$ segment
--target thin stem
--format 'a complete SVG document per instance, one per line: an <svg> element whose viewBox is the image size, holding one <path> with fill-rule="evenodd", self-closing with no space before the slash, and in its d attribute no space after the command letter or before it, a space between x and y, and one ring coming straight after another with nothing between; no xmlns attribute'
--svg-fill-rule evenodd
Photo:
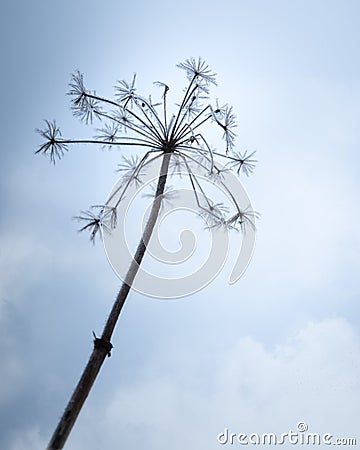
<svg viewBox="0 0 360 450"><path fill-rule="evenodd" d="M143 123L144 128L134 123L122 121L117 118L110 115L102 112L100 111L95 111L98 115L109 119L120 125L124 126L126 128L144 136L149 139L156 143L161 142L161 137L155 128L156 133L149 133L148 130L150 128L145 122L141 121L141 123ZM130 114L133 111L124 108L125 111ZM140 118L137 120L141 120Z"/></svg>
<svg viewBox="0 0 360 450"><path fill-rule="evenodd" d="M213 153L205 138L204 138L202 134L199 133L193 136L196 141L199 140L196 138L201 138L205 145L210 155L211 166L210 173L214 172L213 171L214 166L214 162ZM182 142L179 142L178 147L179 148L185 148L186 146L182 145L187 142L186 141ZM198 150L202 151L202 150L201 146ZM191 139L192 138L188 138L187 140Z"/></svg>
<svg viewBox="0 0 360 450"><path fill-rule="evenodd" d="M93 94L85 93L85 97L86 96L95 100L110 104L120 108L121 109L123 109L135 118L145 127L150 131L153 136L157 136L159 138L161 137L156 128L152 123L150 120L152 126L150 126L145 122L131 109L127 108L112 100L94 95ZM101 111L96 111L96 114L102 115L106 115L105 113L101 113ZM143 101L142 99L139 100Z"/></svg>
<svg viewBox="0 0 360 450"><path fill-rule="evenodd" d="M222 157L228 159L235 161L239 161L239 159L231 156L229 155L225 155L217 152L213 152L214 155Z"/></svg>
<svg viewBox="0 0 360 450"><path fill-rule="evenodd" d="M138 100L146 105L157 121L160 128L164 134L165 136L165 128L158 115L155 109L146 99L141 97L137 97L135 101L136 106L140 109L150 123L153 128L160 139L161 139L161 136L158 131L156 127L147 115L142 106L140 106L136 100Z"/></svg>
<svg viewBox="0 0 360 450"><path fill-rule="evenodd" d="M93 385L103 363L107 355L109 356L112 348L110 341L115 327L121 311L144 256L153 230L159 214L162 197L166 183L171 153L164 153L161 167L155 196L149 218L146 225L142 236L121 288L105 325L101 338L94 338L94 348L78 384L56 428L48 446L46 450L58 450L62 449L68 437L85 401Z"/></svg>
<svg viewBox="0 0 360 450"><path fill-rule="evenodd" d="M159 214L162 200L162 194L164 193L168 172L171 153L165 153L163 159L154 200L148 221L145 227L144 232L124 280L122 287L114 304L113 308L105 325L102 336L103 340L110 342L111 337L122 307L126 299L127 294L138 271L143 258L152 233Z"/></svg>
<svg viewBox="0 0 360 450"><path fill-rule="evenodd" d="M187 163L185 156L181 155L180 155L183 159L187 168L190 181L195 197L198 207L201 207L197 192L195 186L193 179L193 175Z"/></svg>
<svg viewBox="0 0 360 450"><path fill-rule="evenodd" d="M199 113L188 123L184 124L184 126L180 129L179 130L176 136L176 140L180 141L186 134L184 135L185 130L188 129L188 132L193 130L196 128L191 128L192 124L201 117L204 112L211 106L209 105L208 105ZM186 112L185 112L178 126L178 129L186 116ZM210 117L208 116L204 121L200 123L200 125Z"/></svg>
<svg viewBox="0 0 360 450"><path fill-rule="evenodd" d="M182 110L188 100L189 93L194 81L195 81L196 77L196 75L195 74L190 82L188 87L181 104L179 108L178 113L175 120L170 138L170 140L172 140L177 132L178 130L178 121L180 117L181 113Z"/></svg>
<svg viewBox="0 0 360 450"><path fill-rule="evenodd" d="M211 115L209 115L199 123L194 126L193 128L189 128L190 124L189 125L189 126L185 128L185 129L181 134L181 136L178 136L177 139L179 141L183 139L189 134L194 132L194 130L201 126L204 123L211 118ZM206 109L206 108L190 123L192 124ZM186 132L184 131L187 129L188 129ZM180 141L183 142L185 141Z"/></svg>
<svg viewBox="0 0 360 450"><path fill-rule="evenodd" d="M148 151L141 160L130 178L127 182L119 198L116 202L113 208L117 208L120 203L123 199L127 190L134 179L136 177L139 175L141 169L147 165L146 160L147 159L149 154L153 152L154 151ZM121 189L122 187L119 188L115 190L115 191L110 197L107 202L107 203L111 201L117 194ZM154 161L160 157L162 155L158 155L154 157L147 163Z"/></svg>
<svg viewBox="0 0 360 450"><path fill-rule="evenodd" d="M60 144L99 144L103 145L120 146L143 146L153 148L155 148L152 143L148 143L144 140L137 140L134 142L128 142L130 141L122 142L118 142L98 140L86 140L88 139L82 140L72 140L58 139L53 142ZM124 138L127 139L129 138ZM135 137L134 140L136 139Z"/></svg>
<svg viewBox="0 0 360 450"><path fill-rule="evenodd" d="M185 164L187 168L188 172L191 182L196 198L198 199L197 192L196 194L196 189L194 183L198 186L207 203L210 208L211 206L211 204L202 187L198 179L193 173L186 160L186 157L182 155L181 155L184 160ZM200 206L199 202L198 201L198 206Z"/></svg>
<svg viewBox="0 0 360 450"><path fill-rule="evenodd" d="M164 98L163 105L164 123L165 133L167 139L168 137L167 120L167 111L166 102L166 98L168 87L165 87L165 89L163 97Z"/></svg>
<svg viewBox="0 0 360 450"><path fill-rule="evenodd" d="M209 168L191 156L181 151L181 149L182 149L186 150L195 154L199 154L195 151L196 149L197 148L185 146L181 146L180 149L177 150L177 154L182 155L187 158L191 160L199 166L209 172ZM198 148L197 150L198 150L202 157L208 161L210 163L211 163L211 159L207 157L205 153L204 154L204 149ZM213 168L219 172L221 170L214 164L213 163Z"/></svg>

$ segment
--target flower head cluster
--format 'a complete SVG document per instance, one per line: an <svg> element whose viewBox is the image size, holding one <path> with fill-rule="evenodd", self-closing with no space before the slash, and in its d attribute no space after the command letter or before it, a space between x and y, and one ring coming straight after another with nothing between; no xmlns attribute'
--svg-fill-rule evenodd
<svg viewBox="0 0 360 450"><path fill-rule="evenodd" d="M35 152L36 154L40 153L47 154L49 157L51 162L55 165L56 159L60 159L68 149L67 143L61 141L61 131L57 126L55 120L51 122L52 121L45 120L46 126L43 130L39 129L35 130L46 140L43 144L39 146L38 150Z"/></svg>
<svg viewBox="0 0 360 450"><path fill-rule="evenodd" d="M186 72L188 82L181 100L177 104L175 112L171 114L168 109L169 86L161 81L154 82L162 91L159 101L154 103L151 98L140 95L136 88L136 74L130 82L123 80L118 82L115 88L115 99L109 99L98 95L85 87L83 76L78 70L72 76L69 93L73 114L87 124L96 120L102 122L96 129L97 135L88 139L63 139L59 129L55 122L45 121L45 129L38 131L45 141L36 152L48 155L53 163L62 158L69 146L77 143L96 144L111 149L121 147L125 151L118 169L122 176L122 180L117 189L104 205L97 206L83 212L77 218L86 224L80 230L89 230L91 241L101 230L110 230L116 226L116 210L131 184L139 185L146 166L166 153L170 153L169 175L186 172L202 215L210 226L225 226L229 228L236 228L254 224L254 214L243 209L235 203L235 212L229 216L228 208L219 203L215 205L208 197L196 174L199 170L207 174L210 180L219 184L223 183L222 176L225 171L231 170L249 175L253 172L256 161L251 153L235 151L235 136L236 118L230 105L220 106L217 101L214 105L209 104L208 97L211 85L216 85L215 75L203 59L190 58L177 66ZM218 127L225 141L225 152L214 150L210 145L205 134L206 125ZM144 148L142 157L136 157L128 153L131 147ZM214 159L223 158L224 164L218 164Z"/></svg>

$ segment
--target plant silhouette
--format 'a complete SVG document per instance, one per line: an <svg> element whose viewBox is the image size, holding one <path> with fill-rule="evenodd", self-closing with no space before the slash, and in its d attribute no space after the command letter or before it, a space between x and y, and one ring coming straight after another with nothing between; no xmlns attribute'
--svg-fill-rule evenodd
<svg viewBox="0 0 360 450"><path fill-rule="evenodd" d="M177 66L185 71L188 82L181 100L176 106L175 113L170 114L167 100L170 87L159 80L154 83L161 91L160 102L153 103L152 98L139 95L135 86L136 74L130 82L119 81L115 87L115 99L103 98L85 87L82 73L76 71L72 76L69 93L73 114L87 124L100 123L101 127L96 128L96 136L90 139L65 139L55 121L45 121L45 128L38 131L44 140L36 152L47 155L53 163L62 158L73 144L94 144L112 149L118 147L128 147L144 148L143 156L123 155L118 170L121 175L121 181L113 193L104 204L93 206L76 217L81 223L80 231L89 231L91 241L95 242L96 236L115 230L119 219L117 209L132 185L141 186L142 174L150 163L159 159L161 164L150 212L142 235L121 287L100 337L94 336L94 347L84 371L56 428L48 446L48 450L62 449L105 359L112 352L111 338L121 311L143 259L159 214L162 201L166 196L166 183L168 178L178 173L186 173L199 210L199 215L205 219L208 227L221 227L245 231L247 226L253 227L257 213L250 208L241 208L224 181L223 174L228 171L250 175L255 167L254 153L235 151L235 136L236 119L231 106L219 106L218 100L213 106L209 101L210 86L216 84L215 75L203 59L189 58ZM211 200L197 175L198 169L206 173L210 181L220 186L228 192L233 201L233 210L229 211L228 206ZM212 148L205 133L208 126L218 127L224 141L224 152ZM224 162L217 163L218 158Z"/></svg>

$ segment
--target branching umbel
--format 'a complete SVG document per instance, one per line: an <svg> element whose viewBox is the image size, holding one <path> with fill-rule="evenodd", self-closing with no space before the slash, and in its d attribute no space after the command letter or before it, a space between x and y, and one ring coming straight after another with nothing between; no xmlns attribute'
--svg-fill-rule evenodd
<svg viewBox="0 0 360 450"><path fill-rule="evenodd" d="M109 344L95 346L83 375L69 403L49 445L49 450L62 448L100 368L107 354L113 330L147 246L161 206L161 198L164 193L167 177L180 173L187 175L199 209L199 216L205 218L208 226L243 230L249 225L253 227L256 215L251 208L239 205L224 181L223 173L230 170L237 174L243 173L248 176L253 172L255 165L254 152L240 151L235 148L235 136L236 119L231 106L220 106L217 101L212 105L208 97L211 85L216 85L215 75L201 58L191 58L177 66L186 72L188 81L183 96L172 113L168 106L169 85L157 80L155 84L161 91L158 102L154 103L151 97L138 94L135 84L136 76L130 82L119 81L115 87L115 99L108 99L85 87L82 73L78 71L72 75L69 93L73 114L89 125L97 121L94 137L82 139L68 139L63 137L55 121L45 121L45 128L38 131L45 141L36 152L47 155L52 163L62 158L73 144L97 144L100 148L122 148L118 169L121 175L121 181L116 189L104 204L92 206L88 211L84 211L76 218L82 222L80 231L89 230L91 239L94 243L97 234L115 229L117 222L117 210L131 185L141 185L148 164L161 159L161 168L149 219L131 265L102 334L96 341ZM214 203L207 195L201 179L196 175L200 172L207 176L210 181L217 184L227 191L233 200L232 209L221 203ZM211 146L206 134L208 125L218 128L224 140L224 151L216 150ZM133 147L145 149L141 156L130 154Z"/></svg>
<svg viewBox="0 0 360 450"><path fill-rule="evenodd" d="M85 88L82 74L78 71L73 74L68 93L71 97L73 113L87 124L97 120L101 123L96 129L96 135L91 139L64 139L55 122L46 121L46 128L38 131L46 140L36 152L48 155L53 163L62 158L71 144L94 144L111 149L117 147L125 147L118 170L122 173L122 182L116 194L100 207L91 207L89 211L84 212L76 218L86 223L79 231L90 230L90 239L94 242L96 235L104 229L111 230L117 222L113 219L118 205L124 197L131 183L141 184L141 175L149 163L167 153L171 153L171 176L180 169L188 174L195 195L200 186L194 175L199 170L208 173L209 179L222 185L221 172L225 170L234 170L238 174L250 175L254 169L256 161L253 157L255 152L249 153L235 150L235 134L236 120L232 107L225 105L220 107L217 101L214 107L208 101L209 86L216 83L215 76L203 60L190 58L177 66L186 71L189 82L184 95L174 114L169 114L167 103L169 87L164 83L158 81L154 84L162 89L160 101L154 104L150 98L137 94L135 86L135 74L131 82L119 81L115 88L115 100L104 98ZM206 214L211 215L213 224L235 228L243 228L244 224L254 225L254 212L235 205L236 211L225 218L217 219L216 209L209 208ZM225 141L225 153L217 152L211 148L204 131L206 125L214 125L219 128ZM142 158L128 153L130 146L145 147L145 152ZM220 167L214 162L214 157L223 159L225 164ZM199 206L201 215L205 206Z"/></svg>

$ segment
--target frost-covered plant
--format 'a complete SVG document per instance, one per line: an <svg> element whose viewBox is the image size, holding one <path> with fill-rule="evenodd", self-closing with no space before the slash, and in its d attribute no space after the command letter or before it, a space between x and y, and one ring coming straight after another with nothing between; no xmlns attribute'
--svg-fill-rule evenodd
<svg viewBox="0 0 360 450"><path fill-rule="evenodd" d="M118 168L121 175L121 181L116 189L104 204L92 206L88 211L82 211L78 218L82 223L81 231L90 231L90 239L94 242L97 235L105 230L111 232L117 225L117 209L132 184L140 186L148 165L156 160L161 160L161 167L149 218L129 269L100 338L95 337L92 355L51 440L48 449L58 449L62 448L103 362L112 347L110 341L115 325L144 255L161 207L161 200L164 195L167 178L178 173L185 174L188 178L199 209L199 215L205 219L209 227L220 227L244 229L246 225L254 226L255 212L250 208L242 209L233 196L233 211L221 203L215 203L209 198L198 174L203 173L212 181L228 191L223 175L227 171L249 175L253 172L255 165L254 153L242 152L235 149L235 136L236 119L232 107L227 105L220 106L217 100L213 105L209 100L210 86L216 84L215 75L203 59L190 58L177 66L186 72L188 82L183 95L172 113L168 106L169 85L159 81L154 84L163 91L158 102L154 103L151 97L139 94L135 86L136 74L130 82L120 80L115 87L115 99L108 99L85 87L83 76L78 70L72 76L69 93L73 114L87 124L98 122L95 136L89 139L67 139L63 137L55 121L45 121L45 128L38 131L45 141L36 152L47 155L53 163L62 158L73 144L95 144L108 149L123 148ZM208 125L218 128L225 142L223 151L213 149L206 135ZM131 147L144 148L144 153L140 156L131 153Z"/></svg>

